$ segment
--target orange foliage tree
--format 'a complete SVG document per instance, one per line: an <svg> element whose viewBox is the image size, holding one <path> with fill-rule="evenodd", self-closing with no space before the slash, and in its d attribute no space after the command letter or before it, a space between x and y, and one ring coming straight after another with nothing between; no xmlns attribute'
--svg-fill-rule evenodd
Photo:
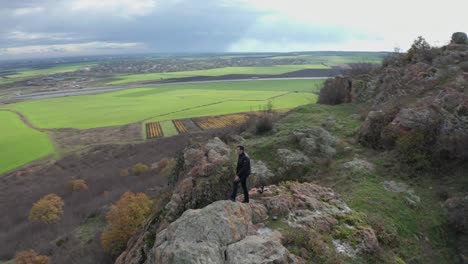
<svg viewBox="0 0 468 264"><path fill-rule="evenodd" d="M49 257L47 256L40 255L33 250L26 250L24 251L20 251L15 254L14 263L17 264L48 264L49 262Z"/></svg>
<svg viewBox="0 0 468 264"><path fill-rule="evenodd" d="M125 192L118 202L112 206L106 217L108 223L110 227L108 231L103 232L101 236L101 244L104 249L105 250L114 254L118 254L124 247L128 239L135 234L138 229L143 225L150 214L152 210L153 202L143 193L139 193L135 194L131 192Z"/></svg>
<svg viewBox="0 0 468 264"><path fill-rule="evenodd" d="M50 224L57 222L61 219L61 215L63 214L63 210L64 202L61 197L54 194L48 194L35 203L33 205L30 212L29 216L29 220L33 222L40 222Z"/></svg>

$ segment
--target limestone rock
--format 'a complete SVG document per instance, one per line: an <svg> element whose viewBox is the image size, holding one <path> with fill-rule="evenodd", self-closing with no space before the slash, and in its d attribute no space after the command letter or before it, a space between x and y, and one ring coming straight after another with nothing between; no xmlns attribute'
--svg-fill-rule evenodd
<svg viewBox="0 0 468 264"><path fill-rule="evenodd" d="M368 161L356 158L355 158L351 161L347 162L342 165L342 168L346 170L353 170L351 171L358 170L363 170L369 172L371 172L375 170L375 165L371 163Z"/></svg>
<svg viewBox="0 0 468 264"><path fill-rule="evenodd" d="M249 181L249 186L252 187L256 187L263 186L268 184L272 181L275 176L275 175L267 166L263 161L258 161L251 159L251 174L248 179Z"/></svg>

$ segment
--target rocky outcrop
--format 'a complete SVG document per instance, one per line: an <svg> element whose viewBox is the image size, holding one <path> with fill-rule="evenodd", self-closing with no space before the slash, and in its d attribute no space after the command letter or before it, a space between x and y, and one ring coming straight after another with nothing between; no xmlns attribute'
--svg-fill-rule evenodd
<svg viewBox="0 0 468 264"><path fill-rule="evenodd" d="M456 32L452 34L451 43L452 44L468 44L468 38L466 33L462 32Z"/></svg>
<svg viewBox="0 0 468 264"><path fill-rule="evenodd" d="M335 240L353 249L354 254L368 254L376 251L379 247L376 237L372 229L366 226L364 222L354 221L356 214L329 189L308 183L287 183L280 186L268 185L263 193L254 193L250 204L235 203L230 201L218 201L202 209L186 211L182 216L156 235L156 241L149 257L145 263L275 263L305 263L303 259L290 253L288 249L282 244L284 230L275 230L265 226L269 219L274 219L293 229L316 230L322 234L334 236Z"/></svg>
<svg viewBox="0 0 468 264"><path fill-rule="evenodd" d="M306 129L296 130L292 132L290 138L293 143L297 143L303 151L313 157L318 161L330 159L334 157L336 153L336 146L338 141L336 137L332 136L327 130L321 127L312 127L314 128Z"/></svg>
<svg viewBox="0 0 468 264"><path fill-rule="evenodd" d="M468 143L468 46L465 33L459 32L453 34L451 44L439 48L419 47L415 46L406 54L395 54L388 58L381 69L370 74L350 77L338 77L327 81L320 94L319 103L332 104L354 102L367 102L373 106L366 119L359 131L358 141L365 146L375 148L392 149L399 138L415 131L429 136L425 138L432 156L449 159L464 160L468 159L468 151L465 147Z"/></svg>
<svg viewBox="0 0 468 264"><path fill-rule="evenodd" d="M435 96L429 97L422 99L414 106L400 109L397 113L383 110L370 112L367 117L359 132L359 142L367 146L375 148L390 148L394 146L396 140L411 132L416 132L424 134L431 138L433 142L428 142L431 146L431 151L434 156L442 158L464 160L468 158L468 149L465 147L468 143L468 95L457 91L453 89L445 89Z"/></svg>
<svg viewBox="0 0 468 264"><path fill-rule="evenodd" d="M288 248L302 247L300 238L289 235L292 230L305 234L314 234L313 240L328 241L327 248L345 258L375 253L380 247L374 232L365 222L365 216L352 210L330 189L309 183L286 182L278 186L274 185L266 186L265 191L260 194L253 188L251 203L247 204L223 200L217 201L202 208L186 210L178 219L160 227L147 239L120 256L116 263L143 263L147 264L160 263L273 263L305 263L312 260L307 253L303 257L292 254ZM302 251L306 252L314 249L304 247ZM349 249L349 252L341 251L343 247ZM332 240L324 239L331 236Z"/></svg>

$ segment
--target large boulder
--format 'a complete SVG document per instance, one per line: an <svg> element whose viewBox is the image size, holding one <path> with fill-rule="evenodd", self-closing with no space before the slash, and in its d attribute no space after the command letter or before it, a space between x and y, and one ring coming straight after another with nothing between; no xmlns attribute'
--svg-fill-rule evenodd
<svg viewBox="0 0 468 264"><path fill-rule="evenodd" d="M305 175L309 170L313 164L312 160L306 155L302 152L298 150L293 151L288 149L277 149L277 155L279 160L282 166L278 169L278 173L283 181L284 180L293 179L297 179Z"/></svg>
<svg viewBox="0 0 468 264"><path fill-rule="evenodd" d="M165 229L156 235L156 240L152 252L154 263L223 263L225 259L225 251L227 246L256 233L252 223L252 212L249 206L241 203L235 203L228 201L218 201L202 209L186 211L181 217L171 224Z"/></svg>
<svg viewBox="0 0 468 264"><path fill-rule="evenodd" d="M454 44L468 44L468 38L466 33L462 32L456 32L452 34L451 43Z"/></svg>
<svg viewBox="0 0 468 264"><path fill-rule="evenodd" d="M266 185L270 183L274 180L275 176L275 175L267 166L263 161L259 161L251 159L251 174L248 178L250 187L257 187Z"/></svg>

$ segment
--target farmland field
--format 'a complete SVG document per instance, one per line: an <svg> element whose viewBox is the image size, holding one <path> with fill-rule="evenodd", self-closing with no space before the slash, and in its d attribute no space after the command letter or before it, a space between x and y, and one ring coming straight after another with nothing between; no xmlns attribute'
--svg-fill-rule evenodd
<svg viewBox="0 0 468 264"><path fill-rule="evenodd" d="M270 75L276 75L306 69L327 69L331 68L326 66L319 64L295 65L280 65L260 67L227 67L204 70L190 71L185 71L161 73L139 74L123 76L114 81L107 83L110 84L123 84L135 82L150 81L165 79L181 78L197 76L219 76L231 74L247 74Z"/></svg>
<svg viewBox="0 0 468 264"><path fill-rule="evenodd" d="M54 148L47 134L31 129L24 124L15 113L0 111L0 129L1 133L0 144L0 173L7 171L40 158L50 155L54 153Z"/></svg>
<svg viewBox="0 0 468 264"><path fill-rule="evenodd" d="M172 123L172 120L178 120L256 111L263 109L270 100L274 109L288 109L315 102L317 97L316 93L324 80L276 80L272 81L253 80L249 81L189 84L168 85L146 88L136 88L94 95L73 96L23 102L4 105L0 108L16 110L25 116L33 126L43 129L53 129L68 128L87 129L131 124L139 122L146 124L146 137L151 138L176 135L187 131L187 127L181 122ZM14 113L6 112L0 112L2 135L0 139L0 144L2 151L0 155L0 173L25 164L55 152L51 142L46 134L28 128ZM217 124L207 124L206 129L227 125L221 122Z"/></svg>
<svg viewBox="0 0 468 264"><path fill-rule="evenodd" d="M139 121L160 121L243 112L255 111L262 107L271 99L275 109L284 109L315 102L316 98L315 92L324 80L297 80L259 81L253 81L174 85L161 86L152 88L137 88L95 95L76 96L23 102L4 106L18 111L25 115L35 126L42 128L76 128L83 129L127 124Z"/></svg>

